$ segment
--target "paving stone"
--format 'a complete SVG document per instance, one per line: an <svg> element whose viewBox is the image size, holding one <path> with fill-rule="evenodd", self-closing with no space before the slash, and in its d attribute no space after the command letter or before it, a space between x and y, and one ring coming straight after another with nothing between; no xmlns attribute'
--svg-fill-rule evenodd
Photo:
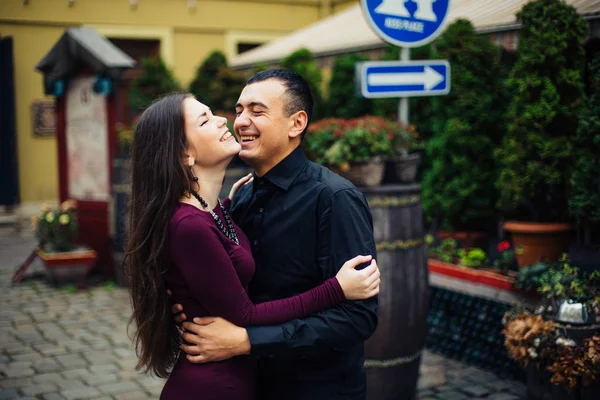
<svg viewBox="0 0 600 400"><path fill-rule="evenodd" d="M49 393L51 394L46 394L42 396L42 399L45 400L65 400L65 397L64 397L58 393Z"/></svg>
<svg viewBox="0 0 600 400"><path fill-rule="evenodd" d="M485 387L486 386L493 390L498 392L503 391L505 391L513 387L514 387L514 383L502 380L497 380L495 381L489 381L485 383Z"/></svg>
<svg viewBox="0 0 600 400"><path fill-rule="evenodd" d="M141 386L148 390L153 389L159 388L162 389L162 388L166 382L166 380L165 379L153 377L145 375L140 375L136 380Z"/></svg>
<svg viewBox="0 0 600 400"><path fill-rule="evenodd" d="M492 391L488 388L483 386L478 385L475 385L471 386L461 387L460 390L465 393L466 393L472 397L478 398L486 396Z"/></svg>
<svg viewBox="0 0 600 400"><path fill-rule="evenodd" d="M18 395L17 391L13 389L1 388L0 389L0 400L10 400L15 399Z"/></svg>
<svg viewBox="0 0 600 400"><path fill-rule="evenodd" d="M59 387L62 393L62 391L67 391L87 387L80 378L75 378L66 380L65 379L59 380L55 382Z"/></svg>
<svg viewBox="0 0 600 400"><path fill-rule="evenodd" d="M38 384L27 387L22 389L22 394L29 396L35 396L42 395L46 393L52 393L58 391L58 386L50 383L44 383L42 384Z"/></svg>
<svg viewBox="0 0 600 400"><path fill-rule="evenodd" d="M43 373L62 371L65 368L57 362L54 358L49 358L40 359L34 363L33 368L39 373Z"/></svg>
<svg viewBox="0 0 600 400"><path fill-rule="evenodd" d="M140 374L138 371L132 370L126 370L124 371L119 371L118 374L119 379L122 380L126 381L127 380L132 380L136 379L139 375Z"/></svg>
<svg viewBox="0 0 600 400"><path fill-rule="evenodd" d="M119 358L130 358L135 357L135 353L132 349L128 348L116 348L118 349L114 349L113 353Z"/></svg>
<svg viewBox="0 0 600 400"><path fill-rule="evenodd" d="M104 374L92 374L83 378L85 383L90 386L98 386L104 384L116 382L118 381L118 377L116 373L110 374L102 373Z"/></svg>
<svg viewBox="0 0 600 400"><path fill-rule="evenodd" d="M39 353L35 352L29 352L31 353L27 353L17 354L13 356L12 355L13 360L18 361L30 361L32 362L40 359L41 355Z"/></svg>
<svg viewBox="0 0 600 400"><path fill-rule="evenodd" d="M60 374L56 373L45 373L43 374L39 374L33 377L31 381L38 383L50 383L58 381L63 379L63 378Z"/></svg>
<svg viewBox="0 0 600 400"><path fill-rule="evenodd" d="M91 373L90 372L87 368L76 368L78 369L74 369L63 371L62 373L63 377L67 379L77 379L82 377L87 376Z"/></svg>
<svg viewBox="0 0 600 400"><path fill-rule="evenodd" d="M65 367L69 368L86 366L87 362L81 357L77 354L68 354L66 355L62 355L56 356L57 361L62 365Z"/></svg>
<svg viewBox="0 0 600 400"><path fill-rule="evenodd" d="M32 376L35 374L34 370L30 368L9 368L5 371L4 372L4 376L5 374L7 378L21 378L25 377Z"/></svg>
<svg viewBox="0 0 600 400"><path fill-rule="evenodd" d="M16 344L18 345L8 346L9 345L3 346L4 350L7 354L12 356L17 354L30 353L32 352L32 348L29 346L21 344Z"/></svg>
<svg viewBox="0 0 600 400"><path fill-rule="evenodd" d="M26 378L8 379L7 379L6 379L2 381L2 387L8 389L19 389L25 387L33 383L30 377Z"/></svg>
<svg viewBox="0 0 600 400"><path fill-rule="evenodd" d="M135 368L138 362L138 358L124 358L126 359L117 360L116 363L120 366L122 370L135 370Z"/></svg>
<svg viewBox="0 0 600 400"><path fill-rule="evenodd" d="M120 393L123 393L139 391L141 389L138 385L131 381L121 381L123 382L105 384L103 385L99 385L98 388L103 394L112 395Z"/></svg>
<svg viewBox="0 0 600 400"><path fill-rule="evenodd" d="M91 351L86 351L80 354L91 364L100 365L110 363L116 361L117 359L116 355L109 351L97 350Z"/></svg>
<svg viewBox="0 0 600 400"><path fill-rule="evenodd" d="M107 373L116 372L120 369L119 368L116 364L112 363L108 363L110 364L93 365L89 367L89 370L93 373L97 373L101 374L102 373Z"/></svg>
<svg viewBox="0 0 600 400"><path fill-rule="evenodd" d="M39 344L34 346L34 347L37 351L45 356L51 356L67 354L67 352L66 348L62 346L58 346L54 344L49 343L45 343L43 344Z"/></svg>
<svg viewBox="0 0 600 400"><path fill-rule="evenodd" d="M96 388L90 387L83 387L79 388L76 388L68 390L62 391L61 394L65 399L70 400L80 399L84 398L87 399L100 396L102 394Z"/></svg>

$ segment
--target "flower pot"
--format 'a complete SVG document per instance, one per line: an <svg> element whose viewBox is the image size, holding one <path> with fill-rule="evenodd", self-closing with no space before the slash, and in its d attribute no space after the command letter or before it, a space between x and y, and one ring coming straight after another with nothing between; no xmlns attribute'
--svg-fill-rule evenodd
<svg viewBox="0 0 600 400"><path fill-rule="evenodd" d="M45 268L48 272L50 280L53 284L69 281L83 281L93 266L97 258L97 253L92 249L81 249L65 252L48 253L38 248L36 252L44 264Z"/></svg>
<svg viewBox="0 0 600 400"><path fill-rule="evenodd" d="M421 158L419 153L412 153L410 154L402 155L394 157L390 160L394 163L396 173L396 177L398 181L406 183L415 182Z"/></svg>
<svg viewBox="0 0 600 400"><path fill-rule="evenodd" d="M350 169L344 171L339 169L333 170L337 173L347 179L355 185L360 187L361 186L372 187L381 185L383 178L385 164L383 160L379 158L374 158L366 161L356 162L350 163Z"/></svg>
<svg viewBox="0 0 600 400"><path fill-rule="evenodd" d="M572 227L570 224L562 223L533 223L525 222L509 221L504 224L504 229L512 234L513 247L523 249L515 255L520 268L527 266L532 265L538 262L554 262L558 260L562 254L568 250L569 242L569 234Z"/></svg>

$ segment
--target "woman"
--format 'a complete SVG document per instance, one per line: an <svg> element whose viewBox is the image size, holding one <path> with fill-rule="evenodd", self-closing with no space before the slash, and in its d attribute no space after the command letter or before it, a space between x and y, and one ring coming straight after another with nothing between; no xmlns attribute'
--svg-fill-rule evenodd
<svg viewBox="0 0 600 400"><path fill-rule="evenodd" d="M126 256L133 310L132 322L136 322L137 330L134 338L139 357L138 367L169 379L162 392L161 399L184 399L188 398L246 400L252 399L254 362L250 357L237 357L226 361L204 364L192 364L183 356L178 358L180 336L170 312L166 288L170 289L176 302L182 304L189 316L220 316L240 326L277 324L310 315L346 300L363 299L376 295L379 290L379 272L374 261L365 269L356 272L355 267L371 260L371 256L359 256L345 263L337 275L312 290L290 298L253 305L247 296L247 287L254 273L254 264L248 239L230 218L228 212L229 198L221 203L218 199L227 165L241 148L226 127L226 119L213 115L209 108L188 94L171 94L157 101L143 113L135 130L132 153L132 188L129 223L130 233ZM244 181L235 184L230 197L235 196L235 188Z"/></svg>

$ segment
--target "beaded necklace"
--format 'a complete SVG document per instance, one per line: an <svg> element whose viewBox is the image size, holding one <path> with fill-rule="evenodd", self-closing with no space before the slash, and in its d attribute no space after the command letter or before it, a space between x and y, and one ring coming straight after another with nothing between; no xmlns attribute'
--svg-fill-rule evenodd
<svg viewBox="0 0 600 400"><path fill-rule="evenodd" d="M227 211L225 209L219 199L218 203L222 211L225 221L227 225L227 229L223 224L223 223L217 214L211 209L209 207L205 200L194 190L190 190L191 194L197 199L204 208L208 210L211 215L217 226L224 234L237 245L239 245L239 240L232 222Z"/></svg>

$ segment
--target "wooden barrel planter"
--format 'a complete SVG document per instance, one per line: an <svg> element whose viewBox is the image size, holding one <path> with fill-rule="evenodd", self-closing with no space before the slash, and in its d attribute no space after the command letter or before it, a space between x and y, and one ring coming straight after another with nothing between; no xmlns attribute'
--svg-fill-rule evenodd
<svg viewBox="0 0 600 400"><path fill-rule="evenodd" d="M427 330L427 320L429 304L429 283L426 250L424 243L424 236L421 200L421 187L417 183L406 185L391 185L361 189L368 199L374 223L374 235L377 246L377 258L382 280L379 298L379 323L376 332L365 344L365 365L367 373L369 400L413 399L416 393L422 351L425 345Z"/></svg>

